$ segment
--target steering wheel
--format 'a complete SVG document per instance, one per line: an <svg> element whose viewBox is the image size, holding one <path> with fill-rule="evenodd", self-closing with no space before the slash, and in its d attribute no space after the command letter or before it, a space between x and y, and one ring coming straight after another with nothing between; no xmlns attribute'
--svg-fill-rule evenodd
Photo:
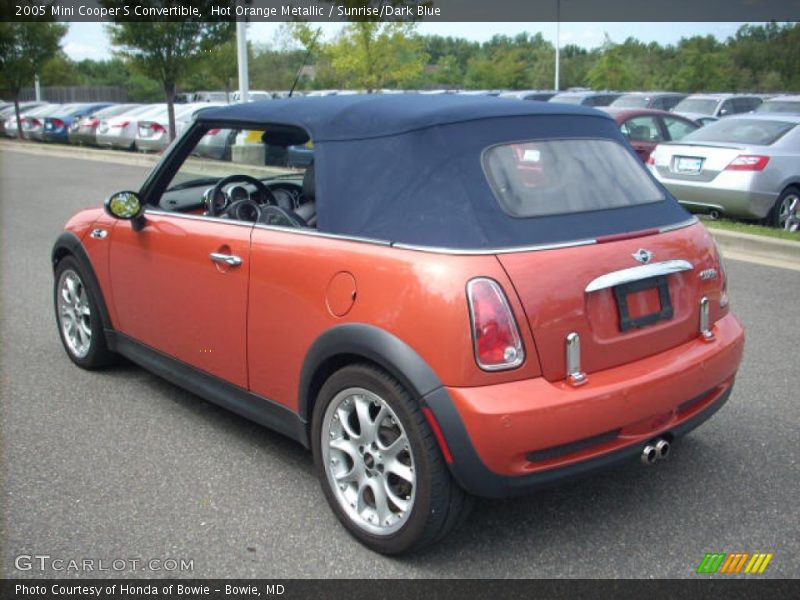
<svg viewBox="0 0 800 600"><path fill-rule="evenodd" d="M251 176L243 174L235 174L226 177L218 181L212 189L209 195L210 200L207 207L209 216L216 216L216 207L214 202L214 198L221 194L224 187L234 182L239 181L247 183L255 187L257 191L266 204L271 204L276 205L277 201L271 190L261 181Z"/></svg>

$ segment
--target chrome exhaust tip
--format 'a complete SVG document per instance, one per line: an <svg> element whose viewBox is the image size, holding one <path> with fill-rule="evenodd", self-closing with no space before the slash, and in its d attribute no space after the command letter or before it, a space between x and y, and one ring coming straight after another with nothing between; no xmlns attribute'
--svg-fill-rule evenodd
<svg viewBox="0 0 800 600"><path fill-rule="evenodd" d="M708 215L710 219L715 221L720 219L721 217L721 213L717 210L712 210L710 211L709 211Z"/></svg>
<svg viewBox="0 0 800 600"><path fill-rule="evenodd" d="M656 442L655 448L657 455L657 459L665 459L668 455L670 451L671 447L670 443L663 439L661 439Z"/></svg>
<svg viewBox="0 0 800 600"><path fill-rule="evenodd" d="M650 465L656 461L658 457L658 453L656 449L653 445L647 444L643 449L641 456L641 460L643 464Z"/></svg>

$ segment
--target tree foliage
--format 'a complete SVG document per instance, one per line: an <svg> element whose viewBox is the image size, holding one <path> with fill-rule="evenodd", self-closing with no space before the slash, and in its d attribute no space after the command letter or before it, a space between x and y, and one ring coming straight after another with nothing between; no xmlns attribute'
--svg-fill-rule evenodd
<svg viewBox="0 0 800 600"><path fill-rule="evenodd" d="M413 32L414 25L409 23L393 23L369 21L361 21L347 24L338 38L324 49L334 70L340 75L345 86L371 92L386 87L404 87L423 73L428 57L424 50L424 41Z"/></svg>
<svg viewBox="0 0 800 600"><path fill-rule="evenodd" d="M156 18L142 21L118 21L108 26L111 42L117 49L116 54L141 73L161 82L168 107L170 139L175 138L174 99L178 84L197 70L217 47L230 39L234 32L234 22L205 22L186 18L180 21L165 21ZM151 7L170 8L174 3L170 0L139 0L139 4ZM212 2L202 1L194 4L208 5L200 10L209 14ZM103 0L102 4L117 5L117 0ZM218 5L223 2L213 2Z"/></svg>
<svg viewBox="0 0 800 600"><path fill-rule="evenodd" d="M0 86L9 91L14 101L18 136L22 135L19 110L19 95L23 86L33 84L35 76L47 61L59 51L60 41L67 31L66 25L42 21L33 22L0 22Z"/></svg>

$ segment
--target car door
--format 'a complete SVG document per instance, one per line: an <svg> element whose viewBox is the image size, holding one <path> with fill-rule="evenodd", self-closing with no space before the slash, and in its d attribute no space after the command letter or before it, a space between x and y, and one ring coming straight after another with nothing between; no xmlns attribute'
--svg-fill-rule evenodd
<svg viewBox="0 0 800 600"><path fill-rule="evenodd" d="M156 210L147 210L143 229L136 231L127 224L119 224L110 235L110 275L112 294L120 332L158 351L243 388L247 388L246 329L251 223Z"/></svg>
<svg viewBox="0 0 800 600"><path fill-rule="evenodd" d="M629 141L631 145L642 161L646 161L650 154L657 144L663 140L660 127L656 118L652 116L640 116L630 118L623 122L620 126L621 131Z"/></svg>

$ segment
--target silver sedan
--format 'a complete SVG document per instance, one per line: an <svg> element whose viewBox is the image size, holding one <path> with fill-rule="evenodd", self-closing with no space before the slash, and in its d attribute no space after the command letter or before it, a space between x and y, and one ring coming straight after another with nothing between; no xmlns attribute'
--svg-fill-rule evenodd
<svg viewBox="0 0 800 600"><path fill-rule="evenodd" d="M728 117L690 133L679 142L660 144L652 153L648 163L653 174L686 207L696 211L754 220L766 220L773 226L784 227L792 203L800 193L800 116L747 114Z"/></svg>

